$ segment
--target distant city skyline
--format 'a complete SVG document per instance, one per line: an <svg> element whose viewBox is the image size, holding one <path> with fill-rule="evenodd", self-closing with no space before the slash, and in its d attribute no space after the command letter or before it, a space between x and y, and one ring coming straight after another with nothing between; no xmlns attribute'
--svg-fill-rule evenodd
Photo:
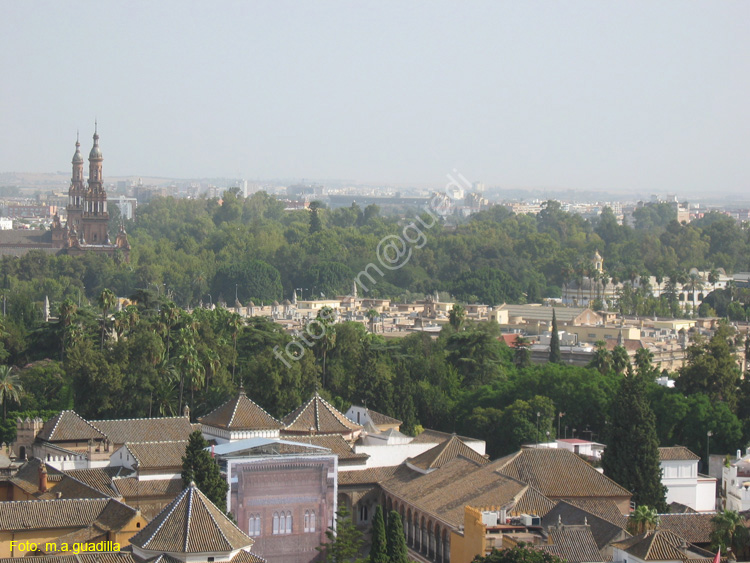
<svg viewBox="0 0 750 563"><path fill-rule="evenodd" d="M436 185L455 167L471 180L508 188L684 194L697 196L746 193L750 187L750 37L746 32L750 9L747 2L470 2L382 2L376 8L340 1L308 3L223 1L210 4L183 4L172 0L158 3L13 3L5 6L0 31L9 47L0 53L4 87L0 89L0 172L54 172L68 170L78 129L86 155L98 118L105 178L137 175L176 178L345 178L357 183Z"/></svg>

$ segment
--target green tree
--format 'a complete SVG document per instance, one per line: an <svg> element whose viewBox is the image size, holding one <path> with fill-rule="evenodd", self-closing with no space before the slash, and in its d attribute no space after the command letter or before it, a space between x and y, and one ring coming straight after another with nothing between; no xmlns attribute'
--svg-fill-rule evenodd
<svg viewBox="0 0 750 563"><path fill-rule="evenodd" d="M183 463L181 476L183 481L183 487L187 487L192 482L218 507L226 513L226 496L229 488L227 482L222 476L218 465L206 448L210 445L204 438L200 430L195 430L189 437L185 454L182 459Z"/></svg>
<svg viewBox="0 0 750 563"><path fill-rule="evenodd" d="M491 553L485 556L478 555L473 559L473 563L564 563L563 560L543 550L528 546L524 542L520 542L512 548L500 550L493 549Z"/></svg>
<svg viewBox="0 0 750 563"><path fill-rule="evenodd" d="M383 516L382 508L379 504L375 510L372 522L372 536L370 553L369 558L369 563L390 563L388 551L388 546L385 523Z"/></svg>
<svg viewBox="0 0 750 563"><path fill-rule="evenodd" d="M395 511L390 511L388 518L387 540L388 554L389 563L409 563L407 548L402 521L399 513Z"/></svg>
<svg viewBox="0 0 750 563"><path fill-rule="evenodd" d="M323 543L317 548L323 555L323 560L327 563L343 563L357 560L361 548L364 542L362 535L352 520L348 509L345 504L341 504L336 513L336 521L335 528L330 526L325 533L328 541Z"/></svg>
<svg viewBox="0 0 750 563"><path fill-rule="evenodd" d="M558 328L555 309L553 309L550 343L549 362L552 363L561 363L560 341L559 339Z"/></svg>
<svg viewBox="0 0 750 563"><path fill-rule="evenodd" d="M597 369L602 374L609 373L613 366L612 356L607 349L605 341L600 340L595 343L595 352L588 366Z"/></svg>
<svg viewBox="0 0 750 563"><path fill-rule="evenodd" d="M608 445L602 456L602 466L606 475L633 493L633 500L639 505L644 504L655 508L660 512L666 512L666 489L661 482L661 473L654 413L649 406L646 396L646 380L636 375L630 375L623 379L613 404L611 424L608 429Z"/></svg>
<svg viewBox="0 0 750 563"><path fill-rule="evenodd" d="M721 548L725 553L731 551L734 555L734 559L741 558L746 553L750 539L750 534L745 524L743 516L734 511L725 510L716 514L711 520L712 526L712 530L710 534L711 545L712 549L717 549Z"/></svg>
<svg viewBox="0 0 750 563"><path fill-rule="evenodd" d="M98 305L102 311L101 328L101 344L100 348L103 350L106 328L107 313L117 305L117 297L110 289L106 288L100 293L98 300Z"/></svg>
<svg viewBox="0 0 750 563"><path fill-rule="evenodd" d="M659 524L659 518L657 510L646 505L640 505L629 515L627 522L627 531L632 535L639 535L657 529Z"/></svg>
<svg viewBox="0 0 750 563"><path fill-rule="evenodd" d="M320 216L320 210L324 205L319 201L312 201L309 205L310 216L309 233L314 234L322 231L322 222Z"/></svg>
<svg viewBox="0 0 750 563"><path fill-rule="evenodd" d="M460 330L465 320L466 313L464 308L458 304L454 304L449 314L449 323L456 331Z"/></svg>
<svg viewBox="0 0 750 563"><path fill-rule="evenodd" d="M0 401L3 406L3 423L6 419L7 409L7 405L9 401L20 403L20 397L23 390L19 375L13 372L13 368L3 364L0 368Z"/></svg>

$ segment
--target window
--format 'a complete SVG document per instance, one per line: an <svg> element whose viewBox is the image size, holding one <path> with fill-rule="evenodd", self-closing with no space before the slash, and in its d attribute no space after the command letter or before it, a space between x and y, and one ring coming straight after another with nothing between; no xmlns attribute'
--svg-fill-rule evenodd
<svg viewBox="0 0 750 563"><path fill-rule="evenodd" d="M310 512L306 510L304 516L304 532L307 533L310 531Z"/></svg>
<svg viewBox="0 0 750 563"><path fill-rule="evenodd" d="M292 515L290 511L289 510L286 514L286 533L291 535L292 531Z"/></svg>
<svg viewBox="0 0 750 563"><path fill-rule="evenodd" d="M359 513L359 517L361 522L367 522L369 514L368 513L368 508L366 505L362 504L363 505L360 505Z"/></svg>
<svg viewBox="0 0 750 563"><path fill-rule="evenodd" d="M286 516L284 512L283 511L280 513L279 530L278 534L282 534L286 533Z"/></svg>
<svg viewBox="0 0 750 563"><path fill-rule="evenodd" d="M279 515L276 511L273 516L273 518L272 533L275 535L279 534Z"/></svg>
<svg viewBox="0 0 750 563"><path fill-rule="evenodd" d="M260 514L254 514L250 515L248 525L248 535L254 537L259 536L261 531L261 518Z"/></svg>
<svg viewBox="0 0 750 563"><path fill-rule="evenodd" d="M315 532L316 530L316 516L314 511L311 511L310 518L310 532Z"/></svg>

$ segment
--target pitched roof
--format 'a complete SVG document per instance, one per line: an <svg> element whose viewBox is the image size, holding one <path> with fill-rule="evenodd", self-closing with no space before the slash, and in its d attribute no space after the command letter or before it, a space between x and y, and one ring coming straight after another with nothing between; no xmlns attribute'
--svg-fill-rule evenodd
<svg viewBox="0 0 750 563"><path fill-rule="evenodd" d="M544 495L551 498L598 497L630 497L631 493L598 471L588 463L569 450L558 448L535 448L531 449L523 449L516 453L497 460L490 464L497 472L537 487Z"/></svg>
<svg viewBox="0 0 750 563"><path fill-rule="evenodd" d="M308 402L302 405L286 416L283 420L285 431L296 432L308 432L312 429L317 433L346 433L361 430L362 426L351 421L342 413L336 409L326 401L316 392Z"/></svg>
<svg viewBox="0 0 750 563"><path fill-rule="evenodd" d="M132 519L137 513L134 509L113 499L54 499L52 500L39 500L0 502L0 530L19 530L86 527L96 522L109 529L119 529Z"/></svg>
<svg viewBox="0 0 750 563"><path fill-rule="evenodd" d="M659 447L659 453L660 461L669 461L692 460L699 460L702 458L683 446L674 446L672 447Z"/></svg>
<svg viewBox="0 0 750 563"><path fill-rule="evenodd" d="M238 394L198 420L201 424L231 430L259 430L278 429L282 428L283 424L246 396L244 391L240 390Z"/></svg>
<svg viewBox="0 0 750 563"><path fill-rule="evenodd" d="M188 487L144 528L129 540L131 544L145 550L172 553L190 553L227 552L251 546L254 541L243 532L197 488L192 482Z"/></svg>
<svg viewBox="0 0 750 563"><path fill-rule="evenodd" d="M430 429L425 429L413 439L411 443L431 443L438 444L450 439L454 434L439 431ZM461 440L465 442L477 442L477 439L458 435Z"/></svg>
<svg viewBox="0 0 750 563"><path fill-rule="evenodd" d="M370 409L367 409L367 413L374 424L379 425L398 425L402 424L402 421L378 412L374 411Z"/></svg>
<svg viewBox="0 0 750 563"><path fill-rule="evenodd" d="M706 560L713 559L714 554L686 543L684 539L668 530L658 530L654 532L649 532L618 542L613 543L612 546L620 549L644 561L685 561Z"/></svg>
<svg viewBox="0 0 750 563"><path fill-rule="evenodd" d="M570 563L587 563L604 561L595 541L590 528L587 526L564 526L554 526L548 529L548 537L552 544L539 546L544 550Z"/></svg>
<svg viewBox="0 0 750 563"><path fill-rule="evenodd" d="M53 489L49 489L38 497L40 499L55 499L59 498L66 499L82 499L105 498L115 498L120 496L113 492L106 493L94 488L68 475L64 475L59 483L55 485Z"/></svg>
<svg viewBox="0 0 750 563"><path fill-rule="evenodd" d="M350 444L345 440L341 434L320 434L311 436L295 436L294 441L300 443L308 443L312 445L323 447L331 450L334 454L338 455L340 461L353 461L360 460L363 462L370 457L368 454L355 452Z"/></svg>
<svg viewBox="0 0 750 563"><path fill-rule="evenodd" d="M560 501L543 517L542 526L547 527L555 525L559 522L564 525L581 525L588 524L597 546L601 549L623 534L623 527L613 523L599 516L574 505L566 501Z"/></svg>
<svg viewBox="0 0 750 563"><path fill-rule="evenodd" d="M124 551L118 551L116 552L92 552L75 554L57 555L31 556L27 556L23 558L24 563L137 563L132 554ZM18 563L19 557L14 558L0 558L0 563Z"/></svg>
<svg viewBox="0 0 750 563"><path fill-rule="evenodd" d="M113 484L122 495L129 503L134 502L130 499L134 499L152 496L161 496L176 497L183 489L183 482L181 478L171 479L153 479L139 480L134 477L113 478Z"/></svg>
<svg viewBox="0 0 750 563"><path fill-rule="evenodd" d="M374 467L366 469L347 471L339 471L338 476L338 486L355 485L376 484L384 481L392 477L399 468L399 466L386 466L384 467Z"/></svg>
<svg viewBox="0 0 750 563"><path fill-rule="evenodd" d="M487 458L479 454L468 446L454 434L450 439L432 448L413 458L407 460L409 464L425 471L436 469L455 458L461 456L480 464L484 464L488 462Z"/></svg>
<svg viewBox="0 0 750 563"><path fill-rule="evenodd" d="M121 496L117 488L113 483L113 478L122 472L124 468L120 467L106 467L103 468L68 470L65 474L109 496ZM128 469L125 473L130 473Z"/></svg>
<svg viewBox="0 0 750 563"><path fill-rule="evenodd" d="M46 422L37 437L43 440L50 441L86 441L90 439L95 440L103 440L107 437L105 434L85 420L72 410L63 410Z"/></svg>
<svg viewBox="0 0 750 563"><path fill-rule="evenodd" d="M463 524L464 506L503 506L516 503L528 489L528 485L488 469L489 465L480 466L477 462L462 457L458 457L449 461L438 470L425 474L414 471L403 465L396 470L391 478L381 484L381 488L397 496L423 511L430 513L457 528Z"/></svg>
<svg viewBox="0 0 750 563"><path fill-rule="evenodd" d="M615 502L609 499L603 498L573 498L565 500L570 504L611 523L623 529L627 527L627 516L622 513Z"/></svg>
<svg viewBox="0 0 750 563"><path fill-rule="evenodd" d="M707 544L711 542L710 537L712 530L712 519L716 514L715 512L709 513L697 513L685 513L665 514L659 515L659 530L668 530L683 538L687 541L694 544Z"/></svg>
<svg viewBox="0 0 750 563"><path fill-rule="evenodd" d="M124 444L128 442L180 441L188 440L189 436L195 429L187 417L162 417L160 418L150 418L90 421L90 424L100 430L113 444Z"/></svg>
<svg viewBox="0 0 750 563"><path fill-rule="evenodd" d="M129 442L124 445L139 464L139 469L159 468L182 467L182 459L185 453L188 441L182 441L144 442Z"/></svg>

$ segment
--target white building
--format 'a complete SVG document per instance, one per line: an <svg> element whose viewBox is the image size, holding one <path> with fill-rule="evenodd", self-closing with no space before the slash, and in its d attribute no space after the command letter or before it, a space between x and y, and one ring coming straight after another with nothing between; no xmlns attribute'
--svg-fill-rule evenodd
<svg viewBox="0 0 750 563"><path fill-rule="evenodd" d="M667 489L667 503L677 502L700 512L713 512L716 508L716 479L712 477L698 473L698 462L701 458L683 446L659 447L660 461L662 472L662 483Z"/></svg>
<svg viewBox="0 0 750 563"><path fill-rule="evenodd" d="M741 512L750 509L750 450L742 458L741 451L737 450L736 459L730 462L728 466L724 466L722 475L723 489L726 499L726 509Z"/></svg>

